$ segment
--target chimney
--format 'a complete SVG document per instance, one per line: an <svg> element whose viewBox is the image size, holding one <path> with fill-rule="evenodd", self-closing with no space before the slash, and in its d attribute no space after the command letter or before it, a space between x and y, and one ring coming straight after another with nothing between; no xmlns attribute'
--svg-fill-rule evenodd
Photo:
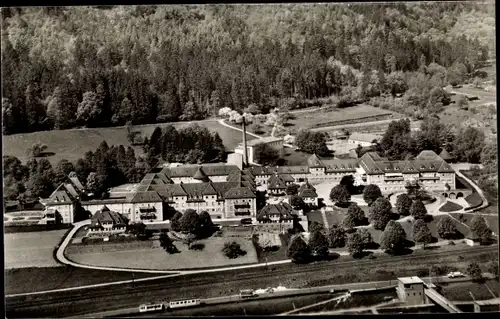
<svg viewBox="0 0 500 319"><path fill-rule="evenodd" d="M246 125L245 118L243 115L242 119L243 133L243 168L246 168L248 165L247 145L246 136Z"/></svg>

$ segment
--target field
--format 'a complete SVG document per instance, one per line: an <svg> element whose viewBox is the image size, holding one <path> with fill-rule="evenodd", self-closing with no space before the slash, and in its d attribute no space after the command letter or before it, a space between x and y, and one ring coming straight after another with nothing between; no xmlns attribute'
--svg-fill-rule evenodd
<svg viewBox="0 0 500 319"><path fill-rule="evenodd" d="M394 119L400 116L399 114L364 104L354 106L340 109L323 109L316 112L307 112L294 114L294 119L289 120L288 125L296 127L297 129L304 128L315 128L323 126L329 126L333 124L330 122L345 121L352 121L360 118L380 116L388 116L393 115ZM372 121L376 119L374 118L366 121Z"/></svg>
<svg viewBox="0 0 500 319"><path fill-rule="evenodd" d="M103 283L159 276L155 274L109 271L88 269L64 266L60 267L21 268L13 269L7 269L5 272L5 294L13 294L33 292L75 287Z"/></svg>
<svg viewBox="0 0 500 319"><path fill-rule="evenodd" d="M441 292L445 297L453 301L473 301L473 300L469 292L471 292L476 300L485 300L490 299L497 298L500 290L500 286L498 280L488 280L484 283L477 283L469 282L453 283L443 286ZM487 287L496 294L496 296L492 295Z"/></svg>
<svg viewBox="0 0 500 319"><path fill-rule="evenodd" d="M4 234L5 264L5 269L14 268L37 267L51 267L61 265L53 258L54 249L60 242L67 230L52 230L54 231L36 232L10 233Z"/></svg>
<svg viewBox="0 0 500 319"><path fill-rule="evenodd" d="M133 269L171 270L205 268L256 263L258 261L254 246L250 240L236 237L226 238L219 238L213 237L203 240L196 241L197 243L204 244L204 249L200 251L194 250L188 250L186 245L178 243L175 244L181 252L176 254L170 255L162 249L157 241L140 241L124 243L109 243L86 245L70 245L65 252L67 258L75 262L89 265L113 267L121 267ZM236 241L247 254L234 259L230 259L223 255L221 251L223 244L227 241Z"/></svg>
<svg viewBox="0 0 500 319"><path fill-rule="evenodd" d="M7 226L15 226L36 225L43 218L44 214L42 211L21 211L17 212L13 212L4 214L4 224Z"/></svg>
<svg viewBox="0 0 500 319"><path fill-rule="evenodd" d="M42 143L48 146L46 153L54 153L54 155L47 157L54 166L59 160L64 159L74 162L79 158L83 157L84 153L90 150L94 151L104 139L110 145L122 145L126 146L130 145L127 139L125 127L114 127L112 128L74 129L62 131L56 130L22 134L7 135L3 137L4 149L4 155L10 155L18 157L21 161L25 162L27 158L26 150L36 143ZM227 150L232 151L242 139L240 132L227 127L223 126L215 120L209 120L205 121L193 122L205 127L214 132L218 132ZM149 136L156 126L165 126L168 124L156 124L135 126L133 130L138 131L145 136ZM191 122L179 122L171 124L178 129L187 126ZM140 147L135 147L136 155L143 153ZM256 138L247 134L247 139L250 140Z"/></svg>

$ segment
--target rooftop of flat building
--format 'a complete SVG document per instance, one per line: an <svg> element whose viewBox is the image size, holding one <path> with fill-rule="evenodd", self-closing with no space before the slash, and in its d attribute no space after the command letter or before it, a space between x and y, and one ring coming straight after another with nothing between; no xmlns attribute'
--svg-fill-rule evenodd
<svg viewBox="0 0 500 319"><path fill-rule="evenodd" d="M408 284L425 283L419 277L415 276L410 276L412 277L401 277L397 279L404 284Z"/></svg>
<svg viewBox="0 0 500 319"><path fill-rule="evenodd" d="M265 144L279 141L283 141L283 138L282 138L270 136L266 137L254 139L247 141L247 146L254 146L258 144L264 143ZM241 143L237 145L242 147L242 143Z"/></svg>

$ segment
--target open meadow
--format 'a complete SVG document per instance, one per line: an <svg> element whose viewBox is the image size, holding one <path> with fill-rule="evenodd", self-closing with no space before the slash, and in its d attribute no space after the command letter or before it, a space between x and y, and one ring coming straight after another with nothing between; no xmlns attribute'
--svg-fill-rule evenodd
<svg viewBox="0 0 500 319"><path fill-rule="evenodd" d="M61 266L53 257L54 249L60 242L67 230L54 230L52 231L14 233L8 233L4 234L5 268L8 269L13 268L44 267Z"/></svg>
<svg viewBox="0 0 500 319"><path fill-rule="evenodd" d="M365 104L361 104L344 108L327 108L319 110L316 112L307 112L294 114L294 118L288 121L287 125L295 127L297 130L303 128L316 128L324 126L330 126L340 124L346 120L346 124L353 122L359 123L387 119L398 118L402 116L397 113Z"/></svg>
<svg viewBox="0 0 500 319"><path fill-rule="evenodd" d="M40 143L47 145L46 153L54 153L54 155L47 157L54 166L59 160L64 159L74 162L79 158L83 157L84 153L90 150L94 151L104 139L110 145L120 145L129 146L130 144L127 138L126 127L111 127L109 128L98 128L61 130L43 131L32 133L28 133L8 135L3 137L4 149L3 148L4 155L10 155L18 157L21 161L26 162L27 158L27 151L33 144ZM242 140L242 135L239 131L223 126L215 120L208 120L204 121L167 123L134 126L134 131L140 132L144 137L149 136L157 126L163 127L171 124L177 129L187 126L191 123L196 123L209 129L210 131L219 133L227 151L232 151ZM142 149L139 147L135 147L136 155L142 154ZM250 140L256 138L247 134L247 139Z"/></svg>
<svg viewBox="0 0 500 319"><path fill-rule="evenodd" d="M172 270L205 268L226 266L256 263L258 261L256 252L251 240L236 237L228 238L221 238L214 237L197 241L196 243L205 245L203 250L188 250L187 246L178 242L174 243L181 253L169 254L162 248L160 247L158 241L136 241L128 243L104 243L84 245L82 244L72 244L66 248L65 254L68 259L81 264L97 266L137 269L164 270ZM241 245L241 249L246 251L246 255L233 259L224 256L221 250L226 241L235 241Z"/></svg>

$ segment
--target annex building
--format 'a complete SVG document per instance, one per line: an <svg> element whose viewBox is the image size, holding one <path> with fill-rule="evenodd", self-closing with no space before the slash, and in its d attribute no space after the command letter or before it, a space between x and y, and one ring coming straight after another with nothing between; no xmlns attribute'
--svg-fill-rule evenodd
<svg viewBox="0 0 500 319"><path fill-rule="evenodd" d="M141 182L120 193L112 193L108 199L83 201L81 195L86 191L74 173L52 193L50 197L41 201L45 206L47 215L60 215L63 223L73 223L75 202L79 202L83 208L93 215L102 209L104 205L110 210L121 214L132 222L137 221L150 222L167 220L176 211L183 212L187 209L206 211L215 219L233 220L238 221L243 218L257 218L256 187L260 185L265 186L269 194L283 194L287 186L293 183L302 184L298 194L308 203L317 204L317 196L313 184L331 183L332 187L340 182L343 176L353 175L356 184L360 185L377 184L383 193L405 191L406 182L417 182L427 191L444 191L455 188L455 172L447 162L432 151L423 151L414 160L398 161L391 161L372 152L364 154L360 159L338 159L326 160L312 154L304 166L252 167L241 169L237 166L225 163L193 165L161 165L143 177Z"/></svg>

